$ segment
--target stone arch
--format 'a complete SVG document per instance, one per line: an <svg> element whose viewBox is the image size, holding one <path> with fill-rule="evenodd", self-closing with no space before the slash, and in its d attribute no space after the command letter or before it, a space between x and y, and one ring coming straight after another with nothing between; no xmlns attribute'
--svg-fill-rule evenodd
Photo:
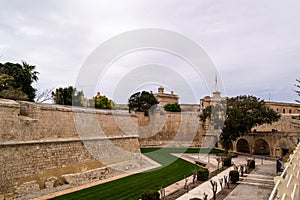
<svg viewBox="0 0 300 200"><path fill-rule="evenodd" d="M275 157L281 157L285 156L285 153L291 153L294 149L296 144L298 144L292 139L296 140L293 138L281 138L277 140L276 141L274 146L275 150Z"/></svg>
<svg viewBox="0 0 300 200"><path fill-rule="evenodd" d="M270 147L268 143L265 139L261 138L257 139L256 139L254 143L253 154L260 155L270 155Z"/></svg>
<svg viewBox="0 0 300 200"><path fill-rule="evenodd" d="M237 152L248 153L250 153L250 148L249 143L246 139L242 138L238 140L236 144L236 148Z"/></svg>

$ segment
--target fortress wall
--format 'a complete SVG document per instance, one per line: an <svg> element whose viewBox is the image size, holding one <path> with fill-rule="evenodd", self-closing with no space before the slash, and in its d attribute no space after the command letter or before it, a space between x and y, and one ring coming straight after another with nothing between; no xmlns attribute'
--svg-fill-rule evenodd
<svg viewBox="0 0 300 200"><path fill-rule="evenodd" d="M14 192L15 188L21 184L30 181L38 181L40 189L45 188L45 181L52 176L60 177L63 174L80 172L112 164L121 163L125 160L129 162L133 159L131 153L136 157L140 157L140 149L137 134L137 117L133 115L129 115L127 111L109 111L99 110L95 111L87 108L80 108L72 109L72 107L55 105L39 104L28 102L0 99L0 193ZM96 159L89 153L96 149L96 156L101 162ZM119 155L117 151L125 151L126 155ZM101 158L109 157L110 159L102 162ZM124 163L124 169L126 166L129 163ZM81 133L80 137L77 133Z"/></svg>
<svg viewBox="0 0 300 200"><path fill-rule="evenodd" d="M197 112L184 112L178 113L166 112L162 112L149 117L145 117L142 113L138 114L139 131L139 141L142 146L159 146L184 147L195 146L199 147L199 140L202 140L202 129L198 114Z"/></svg>

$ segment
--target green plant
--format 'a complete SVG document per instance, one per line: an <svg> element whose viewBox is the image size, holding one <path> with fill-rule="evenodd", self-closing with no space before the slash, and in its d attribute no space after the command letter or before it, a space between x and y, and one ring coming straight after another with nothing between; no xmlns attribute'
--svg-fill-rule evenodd
<svg viewBox="0 0 300 200"><path fill-rule="evenodd" d="M181 112L181 108L179 104L177 103L173 103L175 104L166 104L164 107L165 110L171 112Z"/></svg>
<svg viewBox="0 0 300 200"><path fill-rule="evenodd" d="M158 200L160 199L160 195L158 191L152 190L148 190L144 191L141 195L141 199L144 200Z"/></svg>
<svg viewBox="0 0 300 200"><path fill-rule="evenodd" d="M230 167L231 165L232 158L229 156L225 158L224 158L223 162L223 166L225 166Z"/></svg>
<svg viewBox="0 0 300 200"><path fill-rule="evenodd" d="M255 160L251 160L253 159L247 161L247 166L248 164L249 169L255 169Z"/></svg>
<svg viewBox="0 0 300 200"><path fill-rule="evenodd" d="M231 170L229 174L230 181L234 184L238 181L239 181L239 172L236 170Z"/></svg>
<svg viewBox="0 0 300 200"><path fill-rule="evenodd" d="M198 171L197 176L197 180L200 181L204 181L208 180L209 172L207 168L200 168Z"/></svg>
<svg viewBox="0 0 300 200"><path fill-rule="evenodd" d="M139 112L144 112L144 116L148 116L150 108L155 105L159 103L152 93L150 93L146 91L141 91L143 92L138 92L134 94L129 97L128 102L129 112L132 110Z"/></svg>

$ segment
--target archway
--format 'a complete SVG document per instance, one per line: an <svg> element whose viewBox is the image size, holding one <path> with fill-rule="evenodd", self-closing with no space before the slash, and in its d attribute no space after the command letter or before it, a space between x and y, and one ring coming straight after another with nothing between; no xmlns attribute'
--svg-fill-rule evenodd
<svg viewBox="0 0 300 200"><path fill-rule="evenodd" d="M248 153L250 153L250 149L248 141L245 139L242 138L238 140L236 146L237 152Z"/></svg>
<svg viewBox="0 0 300 200"><path fill-rule="evenodd" d="M263 139L262 138L255 140L254 147L254 149L253 154L260 155L270 155L270 148L269 144Z"/></svg>

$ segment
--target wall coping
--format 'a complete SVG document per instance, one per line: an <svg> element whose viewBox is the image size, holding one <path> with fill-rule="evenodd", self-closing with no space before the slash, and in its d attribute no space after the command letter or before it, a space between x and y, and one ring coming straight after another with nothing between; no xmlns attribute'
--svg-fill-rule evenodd
<svg viewBox="0 0 300 200"><path fill-rule="evenodd" d="M21 141L16 141L0 142L0 146L15 145L34 144L53 143L73 142L83 141L102 140L107 140L132 138L139 138L139 136L137 135L120 135L118 136L101 137L99 136L95 137L77 138L79 137L66 138L62 138L44 139L39 140Z"/></svg>

